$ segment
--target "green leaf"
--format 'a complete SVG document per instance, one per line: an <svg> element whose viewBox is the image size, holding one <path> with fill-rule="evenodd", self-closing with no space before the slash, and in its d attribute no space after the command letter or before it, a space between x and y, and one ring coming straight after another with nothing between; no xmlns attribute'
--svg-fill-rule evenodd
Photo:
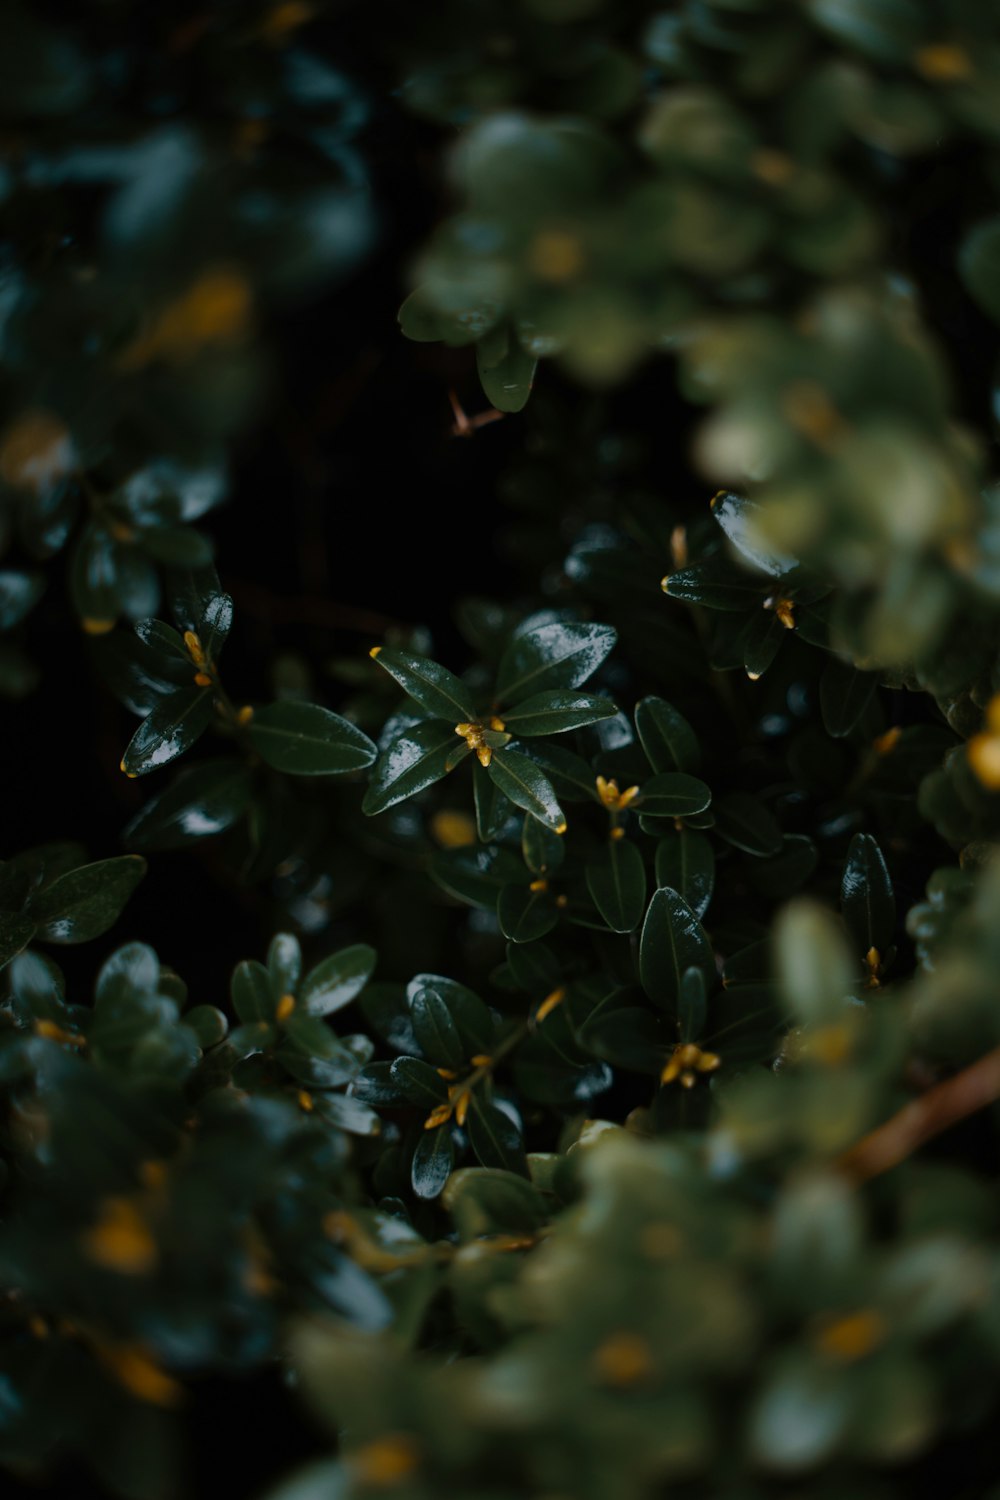
<svg viewBox="0 0 1000 1500"><path fill-rule="evenodd" d="M537 876L546 876L563 864L565 856L565 842L562 836L528 814L523 821L521 845L524 861L530 871Z"/></svg>
<svg viewBox="0 0 1000 1500"><path fill-rule="evenodd" d="M211 541L203 534L188 526L152 526L143 529L139 536L140 543L145 552L162 564L171 567L200 568L212 563L213 551Z"/></svg>
<svg viewBox="0 0 1000 1500"><path fill-rule="evenodd" d="M598 669L615 645L618 633L608 625L554 622L513 637L506 648L498 670L497 702L518 704L528 696L558 689L579 687Z"/></svg>
<svg viewBox="0 0 1000 1500"><path fill-rule="evenodd" d="M565 818L548 778L535 762L519 752L505 748L494 752L488 770L492 781L510 801L546 825L557 830L565 827Z"/></svg>
<svg viewBox="0 0 1000 1500"><path fill-rule="evenodd" d="M513 943L530 943L546 935L557 924L559 912L549 891L534 891L522 884L514 884L503 887L497 901L497 917L502 933Z"/></svg>
<svg viewBox="0 0 1000 1500"><path fill-rule="evenodd" d="M753 872L754 888L760 893L773 899L784 900L803 888L815 870L818 862L818 852L812 840L802 835L785 835L781 852L774 856L756 863Z"/></svg>
<svg viewBox="0 0 1000 1500"><path fill-rule="evenodd" d="M327 1092L316 1096L314 1106L316 1113L349 1134L364 1137L371 1137L380 1134L381 1124L378 1114L364 1102L352 1095Z"/></svg>
<svg viewBox="0 0 1000 1500"><path fill-rule="evenodd" d="M660 773L697 771L702 754L696 736L687 720L666 700L656 697L646 697L636 705L635 716L636 728L644 751L654 772Z"/></svg>
<svg viewBox="0 0 1000 1500"><path fill-rule="evenodd" d="M825 666L820 681L820 706L824 726L829 734L836 738L846 737L861 719L871 702L877 686L877 673L857 671L853 665L831 658Z"/></svg>
<svg viewBox="0 0 1000 1500"><path fill-rule="evenodd" d="M107 628L120 614L118 563L119 548L106 528L96 521L88 521L82 530L73 551L70 572L70 590L74 608L91 629Z"/></svg>
<svg viewBox="0 0 1000 1500"><path fill-rule="evenodd" d="M414 976L407 987L407 997L412 1010L412 1001L417 994L431 992L444 1003L459 1035L465 1056L488 1053L492 1046L495 1027L488 1007L475 993L455 981L440 975L422 973Z"/></svg>
<svg viewBox="0 0 1000 1500"><path fill-rule="evenodd" d="M30 943L35 933L35 924L27 918L10 912L0 912L0 968L5 966Z"/></svg>
<svg viewBox="0 0 1000 1500"><path fill-rule="evenodd" d="M520 747L543 770L560 800L601 802L597 791L595 773L587 761L561 745L548 743L540 745L530 740Z"/></svg>
<svg viewBox="0 0 1000 1500"><path fill-rule="evenodd" d="M250 804L252 780L249 770L243 763L231 758L181 769L167 788L148 801L124 829L123 840L127 847L143 852L181 848L201 839L216 836L233 825L244 815Z"/></svg>
<svg viewBox="0 0 1000 1500"><path fill-rule="evenodd" d="M190 674L194 673L195 669L180 633L168 624L152 617L136 620L134 624L135 635L152 650L176 663L182 663Z"/></svg>
<svg viewBox="0 0 1000 1500"><path fill-rule="evenodd" d="M276 1001L280 1001L285 995L295 995L301 974L302 960L301 947L295 934L279 932L272 938L267 955L267 968L272 991Z"/></svg>
<svg viewBox="0 0 1000 1500"><path fill-rule="evenodd" d="M441 720L428 720L415 725L393 742L379 757L374 766L368 788L362 804L362 811L370 816L383 812L421 791L444 776L450 768L448 763L456 744L454 726Z"/></svg>
<svg viewBox="0 0 1000 1500"><path fill-rule="evenodd" d="M183 1023L193 1031L203 1052L217 1044L225 1038L228 1028L228 1022L223 1012L213 1006L205 1004L194 1007L183 1015Z"/></svg>
<svg viewBox="0 0 1000 1500"><path fill-rule="evenodd" d="M705 976L703 969L692 967L684 971L682 976L678 1001L678 1018L681 1042L695 1042L702 1035L707 1015L707 1000Z"/></svg>
<svg viewBox="0 0 1000 1500"><path fill-rule="evenodd" d="M773 663L787 633L786 628L775 612L761 609L750 616L742 637L743 664L749 678L753 681L759 680Z"/></svg>
<svg viewBox="0 0 1000 1500"><path fill-rule="evenodd" d="M207 728L213 714L213 697L211 688L181 689L160 700L136 731L122 757L122 768L130 777L142 776L171 762L190 748Z"/></svg>
<svg viewBox="0 0 1000 1500"><path fill-rule="evenodd" d="M525 352L512 334L506 353L494 362L489 361L489 346L483 341L477 342L477 367L480 380L486 397L497 410L507 413L517 413L524 408L530 396L538 360Z"/></svg>
<svg viewBox="0 0 1000 1500"><path fill-rule="evenodd" d="M505 885L523 880L523 866L513 851L496 845L490 845L482 848L470 847L439 851L432 857L430 871L432 878L446 892L458 900L477 907L494 910L499 892Z"/></svg>
<svg viewBox="0 0 1000 1500"><path fill-rule="evenodd" d="M410 1103L431 1110L448 1099L448 1086L433 1067L420 1059L409 1057L395 1059L391 1066L390 1073L391 1081Z"/></svg>
<svg viewBox="0 0 1000 1500"><path fill-rule="evenodd" d="M451 720L454 728L454 723L475 720L476 714L473 698L460 679L446 668L425 657L391 647L381 647L373 654L377 664L393 677L410 697L436 718Z"/></svg>
<svg viewBox="0 0 1000 1500"><path fill-rule="evenodd" d="M685 773L665 772L655 775L643 784L636 806L647 816L678 818L704 812L709 806L713 797L709 787L699 779Z"/></svg>
<svg viewBox="0 0 1000 1500"><path fill-rule="evenodd" d="M846 950L842 930L832 914L819 904L800 897L779 912L774 929L774 938L778 975L782 991L790 1009L805 1025L826 1025L840 1014L850 993L854 967Z"/></svg>
<svg viewBox="0 0 1000 1500"><path fill-rule="evenodd" d="M410 1179L414 1195L424 1201L433 1200L440 1195L453 1169L455 1154L450 1124L446 1123L433 1129L423 1131L418 1141L411 1162Z"/></svg>
<svg viewBox="0 0 1000 1500"><path fill-rule="evenodd" d="M482 1166L504 1170L527 1177L528 1172L521 1131L511 1118L494 1103L473 1092L467 1122L470 1145Z"/></svg>
<svg viewBox="0 0 1000 1500"><path fill-rule="evenodd" d="M782 832L772 815L758 798L748 793L737 792L724 797L713 804L716 832L727 842L749 854L764 856L772 856L780 852L783 844Z"/></svg>
<svg viewBox="0 0 1000 1500"><path fill-rule="evenodd" d="M657 1075L662 1068L665 1056L675 1038L666 1035L664 1018L645 1008L626 1005L601 1006L588 1017L579 1032L581 1044L595 1056L620 1068L639 1073Z"/></svg>
<svg viewBox="0 0 1000 1500"><path fill-rule="evenodd" d="M266 968L256 960L244 960L235 967L230 984L230 995L233 1008L240 1021L246 1024L274 1021L277 1003Z"/></svg>
<svg viewBox="0 0 1000 1500"><path fill-rule="evenodd" d="M360 993L374 970L377 956L374 949L366 944L355 944L333 954L313 968L303 981L298 993L298 1001L310 1016L327 1016L344 1007Z"/></svg>
<svg viewBox="0 0 1000 1500"><path fill-rule="evenodd" d="M0 630L7 631L20 622L30 611L41 596L44 588L44 578L39 574L3 569L0 573Z"/></svg>
<svg viewBox="0 0 1000 1500"><path fill-rule="evenodd" d="M715 856L711 841L702 834L686 829L682 829L663 838L658 845L654 862L657 887L669 887L678 892L699 919L703 918L709 906L714 888L715 868Z"/></svg>
<svg viewBox="0 0 1000 1500"><path fill-rule="evenodd" d="M641 921L645 907L646 887L646 873L642 857L635 845L626 839L610 838L599 856L586 865L586 881L589 892L602 917L614 933L632 932Z"/></svg>
<svg viewBox="0 0 1000 1500"><path fill-rule="evenodd" d="M665 886L656 891L650 903L641 934L639 960L642 986L652 1000L666 1011L677 1011L683 975L691 966L700 969L708 976L714 976L715 966L713 951L707 936L691 909L675 890Z"/></svg>
<svg viewBox="0 0 1000 1500"><path fill-rule="evenodd" d="M1000 217L994 217L976 225L966 236L958 253L958 267L962 280L973 298L994 322L1000 323Z"/></svg>
<svg viewBox="0 0 1000 1500"><path fill-rule="evenodd" d="M728 492L719 492L712 501L712 515L737 551L753 566L772 577L779 577L796 566L796 559L776 553L768 547L763 532L762 524L763 508L759 502Z"/></svg>
<svg viewBox="0 0 1000 1500"><path fill-rule="evenodd" d="M418 1044L424 1057L433 1064L451 1069L460 1069L465 1060L465 1048L446 1003L434 989L419 988L409 999L411 1017Z"/></svg>
<svg viewBox="0 0 1000 1500"><path fill-rule="evenodd" d="M737 613L749 612L760 605L765 585L749 576L740 576L730 564L719 561L711 561L674 572L663 580L663 590L669 597L689 604L702 605L710 609Z"/></svg>
<svg viewBox="0 0 1000 1500"><path fill-rule="evenodd" d="M88 941L101 936L113 925L146 872L146 860L137 855L125 855L85 865L62 875L45 887L29 901L26 914L36 925L38 938L49 942L69 944Z"/></svg>
<svg viewBox="0 0 1000 1500"><path fill-rule="evenodd" d="M545 1224L549 1214L543 1197L524 1175L488 1168L463 1168L453 1173L447 1184L442 1197L443 1208L453 1217L461 1240L468 1242L489 1234L504 1233L531 1233Z"/></svg>
<svg viewBox="0 0 1000 1500"><path fill-rule="evenodd" d="M866 956L872 948L884 956L892 941L895 929L896 907L892 884L884 857L875 839L867 834L858 832L853 838L849 847L841 885L841 903L845 922L861 954Z"/></svg>
<svg viewBox="0 0 1000 1500"><path fill-rule="evenodd" d="M567 692L542 692L531 696L505 715L504 721L507 729L516 736L525 737L553 735L586 726L617 715L617 708L609 699Z"/></svg>
<svg viewBox="0 0 1000 1500"><path fill-rule="evenodd" d="M257 710L249 726L249 734L254 747L269 766L284 773L301 776L339 775L366 768L376 759L376 746L358 727L339 715L318 705L294 701L279 701Z"/></svg>
<svg viewBox="0 0 1000 1500"><path fill-rule="evenodd" d="M474 802L478 837L483 843L488 842L501 834L508 819L513 812L513 806L494 783L487 770L477 762L473 767Z"/></svg>

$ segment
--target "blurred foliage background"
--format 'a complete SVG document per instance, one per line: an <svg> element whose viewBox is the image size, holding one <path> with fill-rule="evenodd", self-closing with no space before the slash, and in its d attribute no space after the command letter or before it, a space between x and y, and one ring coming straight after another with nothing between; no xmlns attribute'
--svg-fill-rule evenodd
<svg viewBox="0 0 1000 1500"><path fill-rule="evenodd" d="M5 746L0 914L0 1457L12 1491L166 1499L220 1492L294 1500L652 1496L993 1497L1000 1358L995 843L1000 825L998 400L1000 15L975 0L463 0L426 9L340 0L176 5L5 3L0 98L0 677Z"/></svg>

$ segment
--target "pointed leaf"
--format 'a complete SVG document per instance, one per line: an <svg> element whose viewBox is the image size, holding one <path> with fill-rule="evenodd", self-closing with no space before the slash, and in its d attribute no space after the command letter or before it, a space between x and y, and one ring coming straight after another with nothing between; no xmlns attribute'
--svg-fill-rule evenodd
<svg viewBox="0 0 1000 1500"><path fill-rule="evenodd" d="M845 922L861 954L866 955L872 948L884 956L894 937L896 908L893 888L884 857L875 838L860 832L854 836L849 847L841 885L841 902Z"/></svg>
<svg viewBox="0 0 1000 1500"><path fill-rule="evenodd" d="M720 560L711 561L676 571L663 580L663 590L671 598L690 604L703 605L709 609L738 613L748 612L760 606L766 585L750 576L739 574L731 564Z"/></svg>
<svg viewBox="0 0 1000 1500"><path fill-rule="evenodd" d="M596 671L615 645L618 633L609 625L561 622L547 624L513 637L506 648L498 670L497 691L498 702L516 704L543 691L579 687Z"/></svg>
<svg viewBox="0 0 1000 1500"><path fill-rule="evenodd" d="M449 719L454 723L474 720L476 716L473 698L462 682L451 671L426 657L391 647L381 647L375 654L376 663L390 674L410 697L436 718Z"/></svg>
<svg viewBox="0 0 1000 1500"><path fill-rule="evenodd" d="M657 847L655 865L657 887L669 887L677 891L699 919L703 918L709 906L714 888L715 858L711 842L702 834L684 828L663 838Z"/></svg>
<svg viewBox="0 0 1000 1500"><path fill-rule="evenodd" d="M654 1002L669 1011L676 1011L680 998L682 978L688 968L699 967L709 979L715 975L715 963L711 944L691 909L675 890L665 886L655 892L646 915L640 942L640 974L643 988Z"/></svg>
<svg viewBox="0 0 1000 1500"><path fill-rule="evenodd" d="M758 798L748 793L737 792L729 795L714 803L715 827L718 834L729 843L749 854L768 857L779 853L783 844L783 836L780 828L769 811Z"/></svg>
<svg viewBox="0 0 1000 1500"><path fill-rule="evenodd" d="M516 736L524 737L553 735L586 726L617 715L617 709L610 700L595 696L555 691L534 694L505 715L504 721L508 731Z"/></svg>
<svg viewBox="0 0 1000 1500"><path fill-rule="evenodd" d="M641 921L645 907L646 873L642 857L635 845L626 839L611 838L598 856L586 865L586 879L589 892L601 915L613 932L624 933L633 931Z"/></svg>
<svg viewBox="0 0 1000 1500"><path fill-rule="evenodd" d="M212 690L208 688L192 688L174 692L159 701L136 731L123 756L122 765L127 774L134 777L144 775L174 760L192 746L208 726L213 712Z"/></svg>
<svg viewBox="0 0 1000 1500"><path fill-rule="evenodd" d="M436 974L422 973L414 976L407 987L407 996L412 1009L412 998L422 992L432 992L444 1003L460 1037L466 1056L489 1052L493 1042L495 1026L488 1007L474 992L453 980Z"/></svg>
<svg viewBox="0 0 1000 1500"><path fill-rule="evenodd" d="M36 925L38 938L49 942L70 944L92 940L104 934L117 920L127 902L146 872L146 860L136 855L126 855L89 864L64 874L45 887L29 902L26 914Z"/></svg>
<svg viewBox="0 0 1000 1500"><path fill-rule="evenodd" d="M450 768L448 762L457 742L453 725L440 720L428 720L414 725L391 744L379 757L374 766L362 807L363 812L370 816L383 812L417 793L443 777Z"/></svg>
<svg viewBox="0 0 1000 1500"><path fill-rule="evenodd" d="M712 799L710 788L696 777L680 772L666 772L655 775L643 784L640 797L636 804L645 816L678 818L700 813L709 807Z"/></svg>
<svg viewBox="0 0 1000 1500"><path fill-rule="evenodd" d="M423 1056L433 1064L455 1070L461 1068L465 1059L465 1049L446 1002L432 989L419 988L409 1000L413 1029Z"/></svg>
<svg viewBox="0 0 1000 1500"><path fill-rule="evenodd" d="M519 752L505 748L494 753L488 768L489 774L494 783L509 800L549 827L556 829L565 827L565 818L548 778L535 762Z"/></svg>
<svg viewBox="0 0 1000 1500"><path fill-rule="evenodd" d="M0 912L0 969L5 966L30 943L35 933L35 924L27 918L10 912Z"/></svg>
<svg viewBox="0 0 1000 1500"><path fill-rule="evenodd" d="M701 761L701 752L695 733L686 719L666 700L656 697L646 697L636 705L635 716L636 728L644 751L654 772L695 772Z"/></svg>
<svg viewBox="0 0 1000 1500"><path fill-rule="evenodd" d="M375 760L376 747L358 727L339 715L318 705L294 701L279 701L257 710L249 726L249 734L254 747L269 766L287 774L306 776L337 775L366 768Z"/></svg>

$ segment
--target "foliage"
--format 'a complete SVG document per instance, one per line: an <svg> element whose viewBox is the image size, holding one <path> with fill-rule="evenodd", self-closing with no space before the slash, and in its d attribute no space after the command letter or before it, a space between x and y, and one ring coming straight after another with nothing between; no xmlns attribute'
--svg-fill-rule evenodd
<svg viewBox="0 0 1000 1500"><path fill-rule="evenodd" d="M652 1498L658 1495L893 1497L986 1494L1000 1387L1000 1226L997 1209L1000 726L998 494L993 455L1000 256L996 207L1000 17L972 0L626 0L463 0L426 9L223 4L192 15L91 0L68 22L53 5L7 6L0 282L0 689L21 706L44 701L66 779L114 743L122 814L93 851L49 835L42 789L5 788L39 823L33 846L0 864L0 1464L33 1482L89 1469L112 1496L160 1500L191 1492L187 1436L200 1382L283 1370L337 1450L280 1483L273 1500ZM400 567L453 582L401 620L357 612L350 647L333 654L303 630L272 651L218 539L253 539L265 586L284 545L283 498L239 468L247 435L293 401L281 357L313 318L332 342L367 261L385 323L401 262L414 272L392 349L487 456L465 528L413 484L404 422L400 497L370 496L368 556L345 556L381 611L380 572L410 510L421 513L426 549ZM400 117L418 180L420 245L384 185L386 134ZM122 935L150 888L193 993L149 944ZM81 638L100 725L63 712ZM216 921L216 903L240 900L256 941ZM513 564L500 598L488 597L493 547ZM220 952L232 973L228 996L207 975ZM360 346L351 378L378 364Z"/></svg>

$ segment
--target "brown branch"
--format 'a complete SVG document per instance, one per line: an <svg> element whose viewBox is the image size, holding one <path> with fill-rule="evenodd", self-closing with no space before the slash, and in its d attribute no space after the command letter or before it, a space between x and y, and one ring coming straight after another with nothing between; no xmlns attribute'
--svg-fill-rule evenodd
<svg viewBox="0 0 1000 1500"><path fill-rule="evenodd" d="M839 1159L838 1168L857 1182L865 1182L889 1170L911 1155L926 1142L965 1118L1000 1099L1000 1048L996 1048L953 1077L935 1086L860 1140Z"/></svg>

